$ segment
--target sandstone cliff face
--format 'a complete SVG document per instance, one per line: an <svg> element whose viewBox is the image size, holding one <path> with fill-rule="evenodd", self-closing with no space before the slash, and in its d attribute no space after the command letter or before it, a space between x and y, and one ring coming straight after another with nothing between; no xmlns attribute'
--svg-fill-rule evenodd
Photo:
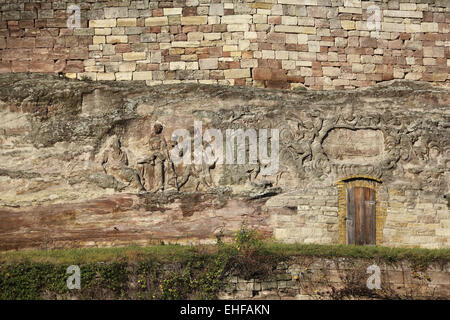
<svg viewBox="0 0 450 320"><path fill-rule="evenodd" d="M229 237L244 223L282 241L332 243L345 242L345 214L337 183L351 179L369 180L377 186L377 244L400 246L446 247L450 245L450 216L447 202L450 159L450 90L428 84L403 81L386 82L373 87L351 91L290 91L184 84L147 87L141 82L85 82L38 74L0 74L0 249L131 244L165 240L182 242L213 241L219 236ZM279 135L279 165L276 171L264 174L268 165L260 162L239 164L173 163L170 152L176 144L171 135L178 129L187 129L194 138L194 124L201 121L202 132L213 127L225 135L227 129L253 129L259 134L262 129L276 129ZM275 136L269 132L268 146L274 140Z"/></svg>

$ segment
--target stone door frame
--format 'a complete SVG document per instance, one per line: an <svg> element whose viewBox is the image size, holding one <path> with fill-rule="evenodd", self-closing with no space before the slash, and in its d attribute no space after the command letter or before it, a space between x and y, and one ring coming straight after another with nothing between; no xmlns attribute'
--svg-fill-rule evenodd
<svg viewBox="0 0 450 320"><path fill-rule="evenodd" d="M347 225L346 221L347 213L347 188L354 187L364 187L372 189L375 191L376 206L375 211L376 244L377 245L381 245L383 241L383 228L386 218L386 207L381 204L379 198L379 188L383 181L375 177L363 175L354 175L339 179L336 183L338 190L338 238L339 244L347 244Z"/></svg>

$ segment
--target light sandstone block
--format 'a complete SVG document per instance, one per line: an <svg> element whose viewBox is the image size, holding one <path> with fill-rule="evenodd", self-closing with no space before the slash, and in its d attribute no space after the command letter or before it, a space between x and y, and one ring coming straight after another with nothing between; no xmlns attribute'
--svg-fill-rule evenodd
<svg viewBox="0 0 450 320"><path fill-rule="evenodd" d="M298 43L299 44L307 44L308 40L308 35L306 34L298 34L298 39L297 37Z"/></svg>
<svg viewBox="0 0 450 320"><path fill-rule="evenodd" d="M136 71L134 72L133 73L133 80L152 80L152 71Z"/></svg>
<svg viewBox="0 0 450 320"><path fill-rule="evenodd" d="M203 40L203 34L204 36L203 32L189 32L187 35L188 41L199 41Z"/></svg>
<svg viewBox="0 0 450 320"><path fill-rule="evenodd" d="M298 20L297 23L299 26L314 26L315 24L315 19L311 17L298 17L297 20Z"/></svg>
<svg viewBox="0 0 450 320"><path fill-rule="evenodd" d="M422 50L423 46L421 41L419 41L405 40L404 44L405 48L413 50Z"/></svg>
<svg viewBox="0 0 450 320"><path fill-rule="evenodd" d="M413 11L417 9L417 5L414 3L400 3L400 10L408 10Z"/></svg>
<svg viewBox="0 0 450 320"><path fill-rule="evenodd" d="M185 70L186 68L186 62L182 61L177 61L175 62L170 62L169 68L171 71L178 70Z"/></svg>
<svg viewBox="0 0 450 320"><path fill-rule="evenodd" d="M227 25L227 31L230 32L244 32L249 31L250 25L248 24L231 24Z"/></svg>
<svg viewBox="0 0 450 320"><path fill-rule="evenodd" d="M300 76L312 76L312 68L305 67L301 67L300 70Z"/></svg>
<svg viewBox="0 0 450 320"><path fill-rule="evenodd" d="M265 59L273 59L275 58L275 54L273 50L262 50L262 58Z"/></svg>
<svg viewBox="0 0 450 320"><path fill-rule="evenodd" d="M182 13L182 8L164 8L163 11L163 13L165 16L170 15L181 15Z"/></svg>
<svg viewBox="0 0 450 320"><path fill-rule="evenodd" d="M289 44L297 44L298 42L298 36L295 34L286 34L286 43Z"/></svg>
<svg viewBox="0 0 450 320"><path fill-rule="evenodd" d="M253 23L256 24L266 24L268 22L268 18L266 17L269 15L260 14L256 14L258 15L253 15Z"/></svg>
<svg viewBox="0 0 450 320"><path fill-rule="evenodd" d="M382 25L382 31L393 32L405 32L405 24L401 23L395 23L383 22Z"/></svg>
<svg viewBox="0 0 450 320"><path fill-rule="evenodd" d="M250 76L250 69L227 69L229 70L224 70L224 75L226 79L230 79L249 78Z"/></svg>
<svg viewBox="0 0 450 320"><path fill-rule="evenodd" d="M438 32L438 24L434 22L422 22L421 25L421 32Z"/></svg>
<svg viewBox="0 0 450 320"><path fill-rule="evenodd" d="M115 80L115 74L111 72L107 72L109 73L98 73L97 76L97 80L100 81L108 81Z"/></svg>
<svg viewBox="0 0 450 320"><path fill-rule="evenodd" d="M115 75L116 80L121 81L132 80L132 72L116 72Z"/></svg>
<svg viewBox="0 0 450 320"><path fill-rule="evenodd" d="M287 60L282 60L282 69L289 70L294 70L296 67L296 63L295 61Z"/></svg>
<svg viewBox="0 0 450 320"><path fill-rule="evenodd" d="M224 5L221 3L211 3L209 9L209 15L212 16L223 16L224 14Z"/></svg>
<svg viewBox="0 0 450 320"><path fill-rule="evenodd" d="M417 73L409 72L411 73L407 73L405 77L406 80L414 80L416 81L421 79L422 78L422 74L421 73Z"/></svg>
<svg viewBox="0 0 450 320"><path fill-rule="evenodd" d="M184 48L171 48L169 51L169 55L179 55L184 54L185 50Z"/></svg>
<svg viewBox="0 0 450 320"><path fill-rule="evenodd" d="M436 59L432 58L423 58L423 65L436 65ZM413 60L409 62L413 62L412 63L408 63L408 58L409 58L411 57L407 57L406 60L407 60L407 64L414 64L414 58L412 58Z"/></svg>
<svg viewBox="0 0 450 320"><path fill-rule="evenodd" d="M237 45L224 45L222 49L224 52L233 51L237 51L238 48Z"/></svg>
<svg viewBox="0 0 450 320"><path fill-rule="evenodd" d="M111 35L111 28L95 28L95 35Z"/></svg>
<svg viewBox="0 0 450 320"><path fill-rule="evenodd" d="M96 45L92 44L94 45L89 45L88 48L89 51L100 51L101 49L100 44L94 44Z"/></svg>
<svg viewBox="0 0 450 320"><path fill-rule="evenodd" d="M186 17L181 17L181 24L184 25L198 25L207 24L207 16L188 16Z"/></svg>
<svg viewBox="0 0 450 320"><path fill-rule="evenodd" d="M283 15L283 8L282 4L274 4L271 9L271 15L276 15L280 16ZM305 9L305 16L306 14L306 7Z"/></svg>
<svg viewBox="0 0 450 320"><path fill-rule="evenodd" d="M250 41L248 40L239 40L239 44L238 48L240 51L244 51L249 49L250 45Z"/></svg>
<svg viewBox="0 0 450 320"><path fill-rule="evenodd" d="M288 60L289 58L289 52L287 51L276 51L275 54L275 58L279 60Z"/></svg>
<svg viewBox="0 0 450 320"><path fill-rule="evenodd" d="M413 57L406 57L406 63L409 65L414 65L415 63L415 58ZM425 59L423 59L423 62L425 66Z"/></svg>
<svg viewBox="0 0 450 320"><path fill-rule="evenodd" d="M207 23L208 24L212 25L216 24L220 24L220 17L218 16L208 16Z"/></svg>
<svg viewBox="0 0 450 320"><path fill-rule="evenodd" d="M423 56L425 57L444 58L445 56L445 48L443 47L423 47Z"/></svg>
<svg viewBox="0 0 450 320"><path fill-rule="evenodd" d="M298 19L297 17L293 16L281 16L282 20L281 21L283 25L297 25Z"/></svg>
<svg viewBox="0 0 450 320"><path fill-rule="evenodd" d="M94 36L93 39L93 43L94 45L99 44L104 44L106 40L105 41L105 36Z"/></svg>
<svg viewBox="0 0 450 320"><path fill-rule="evenodd" d="M256 39L257 39L257 33L252 31L248 31L250 32L244 32L244 38L249 40Z"/></svg>
<svg viewBox="0 0 450 320"><path fill-rule="evenodd" d="M221 19L222 24L251 24L252 22L252 16L250 15L229 15L227 16L223 16Z"/></svg>
<svg viewBox="0 0 450 320"><path fill-rule="evenodd" d="M181 21L181 16L179 15L171 15L166 17L168 17L168 24L171 25L180 25Z"/></svg>
<svg viewBox="0 0 450 320"><path fill-rule="evenodd" d="M89 23L89 27L92 28L101 28L116 27L116 19L105 19L101 20L90 20Z"/></svg>
<svg viewBox="0 0 450 320"><path fill-rule="evenodd" d="M241 62L241 68L254 68L258 67L258 63L257 59L242 59Z"/></svg>
<svg viewBox="0 0 450 320"><path fill-rule="evenodd" d="M106 36L106 41L109 45L110 44L127 43L128 41L128 36L124 35L114 35L110 36Z"/></svg>
<svg viewBox="0 0 450 320"><path fill-rule="evenodd" d="M260 2L250 3L251 8L262 9L267 9L267 10L271 9L273 5L272 3Z"/></svg>
<svg viewBox="0 0 450 320"><path fill-rule="evenodd" d="M204 39L209 41L220 40L222 36L221 33L204 33Z"/></svg>
<svg viewBox="0 0 450 320"><path fill-rule="evenodd" d="M354 30L356 29L355 22L356 21L346 20L342 20L341 23L342 28L346 30Z"/></svg>
<svg viewBox="0 0 450 320"><path fill-rule="evenodd" d="M314 27L291 26L280 25L277 25L274 27L274 31L276 32L289 33L293 33L312 34L316 34L316 28Z"/></svg>
<svg viewBox="0 0 450 320"><path fill-rule="evenodd" d="M127 52L123 53L123 60L126 61L130 61L145 60L146 58L146 52Z"/></svg>
<svg viewBox="0 0 450 320"><path fill-rule="evenodd" d="M344 6L347 7L361 7L361 0L344 0Z"/></svg>
<svg viewBox="0 0 450 320"><path fill-rule="evenodd" d="M278 0L278 4L282 4L297 5L318 5L318 1L316 0Z"/></svg>
<svg viewBox="0 0 450 320"><path fill-rule="evenodd" d="M421 32L421 25L419 24L405 24L405 31L409 33L416 33Z"/></svg>
<svg viewBox="0 0 450 320"><path fill-rule="evenodd" d="M216 58L207 58L205 59L199 59L199 65L200 69L207 70L217 69L218 67L218 59Z"/></svg>
<svg viewBox="0 0 450 320"><path fill-rule="evenodd" d="M162 16L164 17L150 17L145 19L145 26L161 26L168 25L168 17L166 16Z"/></svg>
<svg viewBox="0 0 450 320"><path fill-rule="evenodd" d="M198 60L198 56L196 54L193 54L189 55L181 55L181 60L186 61L196 61Z"/></svg>
<svg viewBox="0 0 450 320"><path fill-rule="evenodd" d="M199 68L199 63L196 61L192 61L194 62L186 62L186 70L198 70Z"/></svg>
<svg viewBox="0 0 450 320"><path fill-rule="evenodd" d="M339 7L338 10L339 13L347 13L358 14L362 14L362 8L346 7Z"/></svg>
<svg viewBox="0 0 450 320"><path fill-rule="evenodd" d="M120 27L131 27L136 26L137 20L136 18L121 18L117 19L117 26Z"/></svg>
<svg viewBox="0 0 450 320"><path fill-rule="evenodd" d="M298 52L298 58L299 60L312 61L316 61L317 55L316 53L310 52Z"/></svg>
<svg viewBox="0 0 450 320"><path fill-rule="evenodd" d="M387 17L393 17L412 18L423 18L423 13L420 11L413 11L393 10L383 10L383 15Z"/></svg>
<svg viewBox="0 0 450 320"><path fill-rule="evenodd" d="M338 53L334 52L328 52L328 61L332 62L336 62L340 60L339 59Z"/></svg>
<svg viewBox="0 0 450 320"><path fill-rule="evenodd" d="M320 45L318 41L309 41L308 44L308 51L311 52L320 52Z"/></svg>
<svg viewBox="0 0 450 320"><path fill-rule="evenodd" d="M115 18L128 17L128 7L105 7L104 10L105 18Z"/></svg>
<svg viewBox="0 0 450 320"><path fill-rule="evenodd" d="M136 62L121 62L119 66L119 72L130 72L135 71L136 67Z"/></svg>
<svg viewBox="0 0 450 320"><path fill-rule="evenodd" d="M322 68L323 74L323 76L338 76L340 73L340 68L336 67L324 67Z"/></svg>
<svg viewBox="0 0 450 320"><path fill-rule="evenodd" d="M85 72L102 72L106 71L104 69L104 65L96 65L92 66L89 66L85 67Z"/></svg>
<svg viewBox="0 0 450 320"><path fill-rule="evenodd" d="M199 47L200 43L199 41L174 41L171 43L172 47Z"/></svg>

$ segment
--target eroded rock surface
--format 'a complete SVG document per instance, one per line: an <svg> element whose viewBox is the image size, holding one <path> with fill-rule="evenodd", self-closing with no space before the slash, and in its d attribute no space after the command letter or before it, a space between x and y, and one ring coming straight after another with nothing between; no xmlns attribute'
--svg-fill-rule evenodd
<svg viewBox="0 0 450 320"><path fill-rule="evenodd" d="M243 223L261 230L263 234L285 241L340 243L340 215L336 182L349 177L367 177L380 182L378 204L386 209L380 226L381 244L402 246L449 247L450 217L447 202L450 160L450 98L449 89L434 87L430 84L404 81L391 81L372 87L351 91L288 91L186 84L148 87L138 82L85 82L38 74L0 74L0 248L4 249L149 243L162 240L179 241L215 241L217 236L230 237ZM177 129L187 129L194 138L194 121L201 121L203 132L212 127L225 133L227 129L277 129L279 133L279 168L274 174L264 175L261 161L251 164L175 164L170 153L175 144L171 134Z"/></svg>

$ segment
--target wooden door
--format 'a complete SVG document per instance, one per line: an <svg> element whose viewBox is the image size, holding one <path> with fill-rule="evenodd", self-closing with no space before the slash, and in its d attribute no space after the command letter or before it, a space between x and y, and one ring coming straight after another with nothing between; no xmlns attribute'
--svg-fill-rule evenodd
<svg viewBox="0 0 450 320"><path fill-rule="evenodd" d="M347 216L346 220L347 224L347 244L367 245L376 244L375 221L375 190L364 187L352 187L347 189Z"/></svg>

